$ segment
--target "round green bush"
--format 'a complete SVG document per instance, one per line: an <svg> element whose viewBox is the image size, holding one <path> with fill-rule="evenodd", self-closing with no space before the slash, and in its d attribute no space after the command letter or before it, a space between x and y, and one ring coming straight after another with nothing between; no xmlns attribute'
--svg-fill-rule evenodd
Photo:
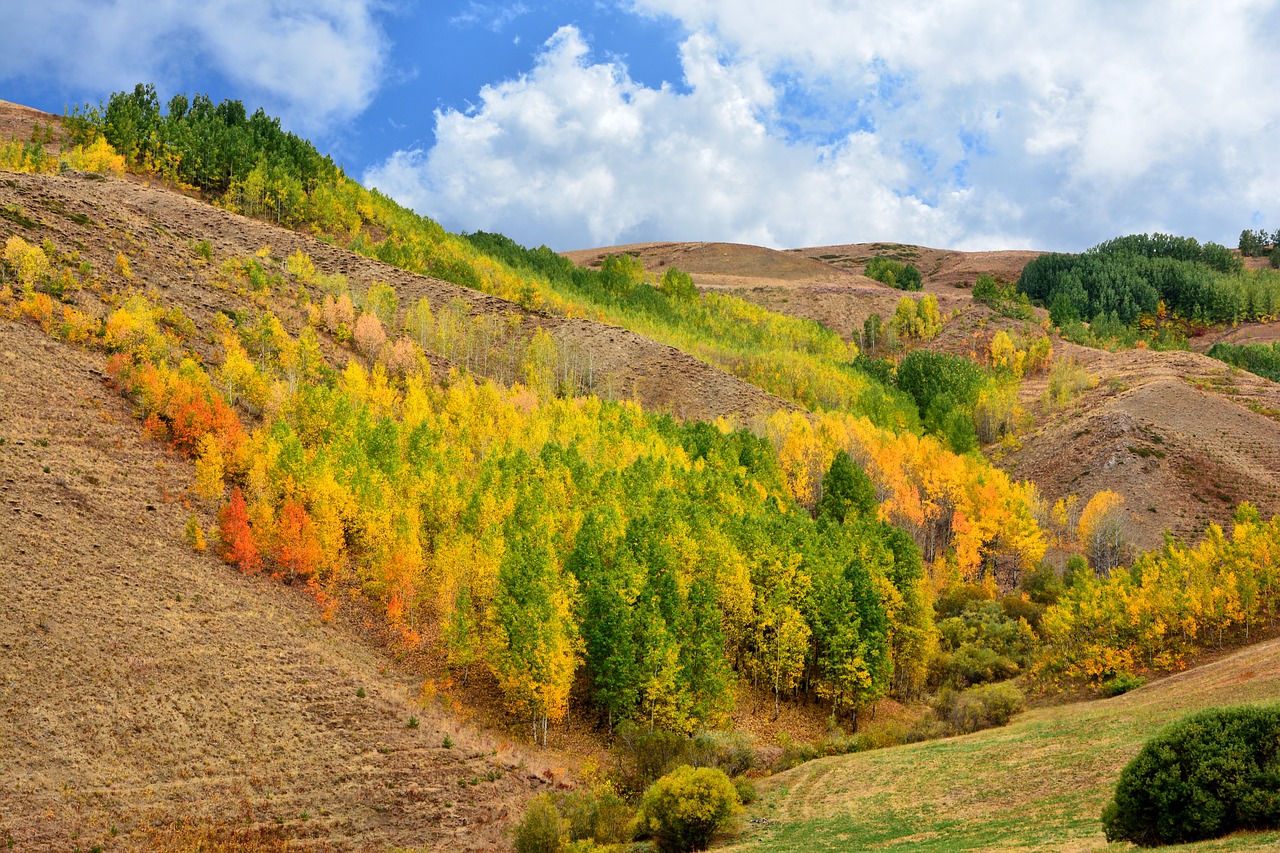
<svg viewBox="0 0 1280 853"><path fill-rule="evenodd" d="M640 828L651 835L656 846L663 853L684 853L688 851L705 850L716 832L726 827L741 809L738 794L733 784L723 771L713 768L695 768L685 765L659 779L644 793L638 818Z"/></svg>
<svg viewBox="0 0 1280 853"><path fill-rule="evenodd" d="M1140 846L1175 844L1217 837L1242 829L1280 828L1280 705L1210 709L1179 721L1149 741L1121 773L1114 798L1101 816L1108 841L1130 841Z"/></svg>

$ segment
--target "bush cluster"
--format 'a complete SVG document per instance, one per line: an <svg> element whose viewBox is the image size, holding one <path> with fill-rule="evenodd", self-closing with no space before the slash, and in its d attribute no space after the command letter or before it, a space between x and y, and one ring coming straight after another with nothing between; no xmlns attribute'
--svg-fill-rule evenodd
<svg viewBox="0 0 1280 853"><path fill-rule="evenodd" d="M1182 843L1218 837L1234 831L1280 827L1280 705L1209 709L1181 720L1153 738L1123 770L1118 781L1115 796L1101 815L1108 841L1129 841L1144 847Z"/></svg>

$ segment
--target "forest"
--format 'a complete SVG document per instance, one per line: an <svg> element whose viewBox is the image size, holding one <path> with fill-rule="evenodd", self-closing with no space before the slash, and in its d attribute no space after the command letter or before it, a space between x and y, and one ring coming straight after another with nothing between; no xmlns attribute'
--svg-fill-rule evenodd
<svg viewBox="0 0 1280 853"><path fill-rule="evenodd" d="M217 530L187 525L192 548L212 547L240 570L306 586L325 613L356 597L378 610L397 649L428 649L444 658L457 678L492 677L510 713L540 742L580 699L609 730L626 721L683 732L724 725L739 685L751 684L778 702L800 696L822 700L843 718L889 694L906 700L946 684L962 688L1032 670L1047 679L1106 680L1137 669L1177 667L1193 650L1244 636L1272 619L1275 528L1241 507L1231 537L1215 529L1198 549L1175 544L1122 567L1112 538L1118 496L1101 492L1081 507L1045 505L1032 484L1014 482L973 450L1011 429L1010 382L1051 365L1051 349L995 335L985 364L919 347L942 327L935 299L905 296L890 324L905 348L864 354L821 326L699 291L688 276L671 268L656 280L626 254L582 270L547 248L527 249L496 234L456 235L349 180L329 160L260 111L177 96L163 112L150 86L69 115L77 158L96 151L104 171L126 166L198 188L224 207L290 225L397 266L501 295L525 307L607 320L673 345L807 408L746 424L685 422L591 394L547 332L468 315L465 305L402 304L391 286L317 274L307 255L229 259L218 269L218 286L254 298L258 313L222 317L218 363L200 364L190 351L194 330L179 310L134 292L98 318L63 300L86 274L70 251L13 237L5 244L0 311L39 323L55 336L107 352L111 379L135 404L144 430L195 460L195 493L219 514ZM1025 271L1018 288L1066 323L1089 317L1125 324L1272 314L1276 278L1242 271L1223 247L1156 235L1113 240L1079 256L1045 255ZM305 306L307 325L291 334L267 307L274 296ZM1050 543L1079 554L1065 585L1042 562ZM320 339L344 352L346 365L325 362ZM433 374L429 351L459 366ZM11 156L50 169L22 145Z"/></svg>
<svg viewBox="0 0 1280 853"><path fill-rule="evenodd" d="M1139 330L1157 336L1170 326L1183 334L1199 325L1273 319L1280 314L1280 273L1270 270L1244 270L1240 259L1227 248L1210 242L1202 246L1192 238L1142 234L1118 238L1102 243L1079 255L1044 254L1027 265L1018 282L1019 290L1049 310L1052 321L1068 334L1085 321L1097 330Z"/></svg>

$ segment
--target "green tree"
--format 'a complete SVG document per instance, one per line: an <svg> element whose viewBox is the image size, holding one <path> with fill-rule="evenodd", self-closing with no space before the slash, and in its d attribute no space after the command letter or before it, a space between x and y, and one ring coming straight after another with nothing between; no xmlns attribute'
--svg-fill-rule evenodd
<svg viewBox="0 0 1280 853"><path fill-rule="evenodd" d="M576 578L580 592L579 610L586 656L586 673L593 700L603 713L610 728L633 715L639 702L641 671L643 664L638 655L635 618L634 565L627 551L608 543L605 530L618 522L605 520L612 511L593 507L584 518L578 532L573 551L566 557L565 569Z"/></svg>
<svg viewBox="0 0 1280 853"><path fill-rule="evenodd" d="M1113 800L1104 810L1102 819L1108 841L1130 841L1143 847L1176 844L1223 836L1239 829L1280 828L1280 704L1260 707L1216 708L1200 712L1178 722L1149 741L1121 773Z"/></svg>
<svg viewBox="0 0 1280 853"><path fill-rule="evenodd" d="M546 745L548 724L563 719L567 711L568 695L577 666L577 653L580 642L573 611L576 583L558 571L547 535L539 529L545 514L545 498L534 485L524 492L506 526L506 549L499 569L497 589L490 607L493 643L489 664L501 687L507 708L531 722L535 740Z"/></svg>
<svg viewBox="0 0 1280 853"><path fill-rule="evenodd" d="M874 485L863 469L855 464L847 452L842 450L835 455L822 483L822 493L817 506L817 517L830 519L839 525L852 515L874 518L878 507Z"/></svg>

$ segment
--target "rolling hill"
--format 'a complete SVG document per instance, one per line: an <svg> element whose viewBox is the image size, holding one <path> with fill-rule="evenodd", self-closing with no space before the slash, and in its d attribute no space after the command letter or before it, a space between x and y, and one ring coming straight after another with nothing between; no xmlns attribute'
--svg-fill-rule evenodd
<svg viewBox="0 0 1280 853"><path fill-rule="evenodd" d="M474 723L422 690L424 674L442 665L389 651L381 619L354 600L330 623L303 590L246 576L182 541L183 523L193 514L211 530L217 506L191 495L192 463L142 434L131 404L108 382L102 356L58 341L30 322L0 318L0 831L0 842L21 850L82 849L240 849L244 847L506 849L511 824L534 794L564 784L565 768L602 746L592 732L559 740L563 753L512 746L495 698ZM799 407L671 346L608 323L550 313L383 263L310 235L237 215L147 179L71 172L56 175L0 174L0 234L74 253L95 284L64 297L101 317L131 292L146 293L190 321L190 344L207 365L219 360L218 325L269 308L291 335L308 326L308 304L294 292L261 293L226 285L226 265L257 256L274 264L303 251L321 274L393 285L404 313L420 297L533 334L536 329L590 359L597 393L677 416L758 425L771 413ZM1110 487L1125 496L1132 542L1151 548L1165 529L1193 538L1247 498L1267 516L1280 510L1280 387L1194 353L1101 352L1054 341L1055 349L1102 380L1064 410L1040 410L1044 377L1025 382L1022 402L1037 418L1020 443L993 455L1015 477L1033 479L1048 500ZM960 826L978 846L1018 837L1089 846L1097 840L1091 811L1123 759L1178 705L1275 695L1273 643L1110 703L1031 712L1017 729L850 759L851 773L880 773L883 804L902 819L868 829L886 843L935 843ZM891 314L902 294L860 274L868 258L881 254L916 263L951 324L933 345L963 354L983 335L1010 322L971 300L967 285L981 272L1012 280L1034 252L965 253L890 244L854 244L782 251L730 244L660 243L567 253L575 263L594 267L609 253L629 253L654 273L673 266L691 273L697 285L825 325L853 341L869 313ZM821 797L818 788L855 790L837 761L802 767L772 784L753 844L825 843L868 828L839 817L849 797ZM984 766L1018 770L1023 791L1044 790L1045 836L1020 836L1012 823L983 824L975 792L997 784L966 763L967 743ZM902 762L934 770L930 825L897 800ZM0 102L0 136L57 118ZM1106 755L1073 765L1068 741L1097 730ZM326 362L339 369L358 356L326 335L319 341ZM458 364L437 353L427 358L441 377ZM1042 783L1031 778L1040 756L1057 775ZM1079 804L1056 800L1050 786L1078 793ZM752 713L738 708L733 719L748 728Z"/></svg>
<svg viewBox="0 0 1280 853"><path fill-rule="evenodd" d="M1109 488L1125 497L1128 539L1139 549L1159 548L1166 530L1183 539L1196 540L1211 521L1225 526L1239 501L1252 501L1266 518L1280 511L1280 386L1195 352L1135 350L1112 353L1055 339L1055 356L1071 359L1100 381L1061 410L1048 410L1042 403L1047 377L1027 377L1021 392L1022 404L1036 421L1016 451L994 453L995 462L1016 478L1033 481L1049 503L1078 493L1083 504L1095 492ZM780 251L738 244L669 242L608 247L566 253L579 265L598 265L607 254L631 254L657 275L672 265L692 274L697 287L732 294L777 312L818 321L856 343L866 317L875 312L888 319L904 294L860 274L870 258L881 256L919 266L924 276L924 292L936 296L943 314L954 314L933 346L963 354L982 349L993 330L1019 326L973 301L969 289L980 273L1015 282L1024 265L1040 253L1029 251L962 252L886 243L829 246ZM1193 340L1194 348L1203 351L1219 339L1237 343L1273 340L1280 325L1251 323Z"/></svg>

